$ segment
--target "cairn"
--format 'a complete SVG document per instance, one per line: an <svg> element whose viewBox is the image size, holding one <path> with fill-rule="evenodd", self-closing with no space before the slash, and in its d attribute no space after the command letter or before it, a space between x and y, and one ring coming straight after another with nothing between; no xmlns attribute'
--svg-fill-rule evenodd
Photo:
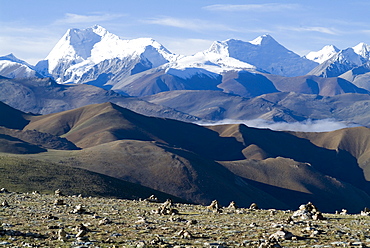
<svg viewBox="0 0 370 248"><path fill-rule="evenodd" d="M213 200L209 206L207 206L207 210L208 209L212 211L215 213L221 213L221 208L217 200Z"/></svg>
<svg viewBox="0 0 370 248"><path fill-rule="evenodd" d="M259 208L257 204L256 203L252 203L249 208L251 210L258 210Z"/></svg>
<svg viewBox="0 0 370 248"><path fill-rule="evenodd" d="M61 191L60 189L56 189L58 190L54 190L56 191L54 192L56 196L64 196Z"/></svg>
<svg viewBox="0 0 370 248"><path fill-rule="evenodd" d="M293 220L295 218L299 218L302 220L324 220L325 218L322 214L317 208L317 207L310 202L306 203L308 204L302 204L297 211L294 212L292 216Z"/></svg>
<svg viewBox="0 0 370 248"><path fill-rule="evenodd" d="M365 206L364 210L362 210L360 214L362 215L360 216L369 216L370 214L370 209L366 207Z"/></svg>
<svg viewBox="0 0 370 248"><path fill-rule="evenodd" d="M340 215L347 215L348 214L348 210L346 209L342 209L340 213Z"/></svg>
<svg viewBox="0 0 370 248"><path fill-rule="evenodd" d="M227 208L227 209L236 210L238 208L235 202L233 201L231 201Z"/></svg>
<svg viewBox="0 0 370 248"><path fill-rule="evenodd" d="M154 214L167 215L174 215L179 213L177 209L172 208L173 204L172 200L170 199L169 199L161 205L158 209L154 210L153 211Z"/></svg>

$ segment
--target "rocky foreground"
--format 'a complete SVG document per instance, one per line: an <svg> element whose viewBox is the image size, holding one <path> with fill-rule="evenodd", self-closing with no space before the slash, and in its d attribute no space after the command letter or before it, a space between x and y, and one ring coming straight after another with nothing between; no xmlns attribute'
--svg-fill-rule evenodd
<svg viewBox="0 0 370 248"><path fill-rule="evenodd" d="M3 189L0 194L0 246L9 247L179 247L260 247L370 247L370 219L368 211L364 210L361 214L349 214L344 210L336 214L323 214L311 203L298 206L296 211L284 211L272 209L264 210L258 208L257 204L252 204L250 208L238 208L234 201L228 207L221 207L216 200L207 206L173 203L169 200L164 203L159 203L154 196L144 200L137 201L118 199L72 196L65 196L58 190L55 195L38 194L38 192L28 193L11 193Z"/></svg>

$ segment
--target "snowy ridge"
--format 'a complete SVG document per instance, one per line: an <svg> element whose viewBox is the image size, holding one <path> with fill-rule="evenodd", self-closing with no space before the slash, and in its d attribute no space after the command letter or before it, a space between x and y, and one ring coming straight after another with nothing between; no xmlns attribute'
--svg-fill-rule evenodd
<svg viewBox="0 0 370 248"><path fill-rule="evenodd" d="M166 68L166 73L180 77L189 78L196 74L206 74L210 77L216 77L221 74L227 71L241 71L239 70L257 71L256 67L252 65L233 58L228 56L227 51L213 50L213 44L210 49L203 52L200 52L190 56L185 56L179 57L176 61L168 63L161 67ZM218 49L220 47L214 46ZM182 71L184 73L179 73Z"/></svg>
<svg viewBox="0 0 370 248"><path fill-rule="evenodd" d="M227 57L249 64L270 73L285 76L297 76L305 74L317 66L317 63L301 57L293 52L287 49L276 41L271 36L266 34L258 37L252 41L246 42L241 40L231 39L214 42L210 48L205 52L210 53L218 54L224 58Z"/></svg>
<svg viewBox="0 0 370 248"><path fill-rule="evenodd" d="M38 77L42 77L33 69L35 68L26 62L16 57L11 53L11 54L5 56L1 56L0 59L0 75L9 78L23 78Z"/></svg>
<svg viewBox="0 0 370 248"><path fill-rule="evenodd" d="M340 51L338 48L333 45L326 45L328 46L324 46L321 50L315 52L311 52L306 55L305 57L308 59L318 63L321 64L332 57L333 56Z"/></svg>

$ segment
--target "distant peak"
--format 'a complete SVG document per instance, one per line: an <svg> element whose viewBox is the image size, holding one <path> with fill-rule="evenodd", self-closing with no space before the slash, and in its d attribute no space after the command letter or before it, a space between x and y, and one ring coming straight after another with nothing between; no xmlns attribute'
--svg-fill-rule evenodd
<svg viewBox="0 0 370 248"><path fill-rule="evenodd" d="M262 35L249 42L250 43L254 45L263 45L267 43L272 41L273 42L277 43L275 39L271 36L269 34L265 34L263 35Z"/></svg>
<svg viewBox="0 0 370 248"><path fill-rule="evenodd" d="M26 65L29 67L31 67L31 65L30 65L26 62L25 61L18 58L12 53L9 54L4 56L0 56L0 60L5 60L14 62Z"/></svg>

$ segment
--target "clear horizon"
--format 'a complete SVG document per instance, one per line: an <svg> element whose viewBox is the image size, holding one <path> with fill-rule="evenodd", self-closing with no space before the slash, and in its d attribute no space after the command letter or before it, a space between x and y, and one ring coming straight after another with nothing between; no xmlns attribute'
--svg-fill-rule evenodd
<svg viewBox="0 0 370 248"><path fill-rule="evenodd" d="M222 1L217 2L208 0L201 1L187 0L177 2L165 0L159 1L153 1L143 0L139 2L111 0L101 1L94 0L88 1L76 1L66 0L61 4L46 0L32 1L23 0L13 1L0 0L0 57L12 53L17 57L32 64L45 58L58 41L69 28L85 29L96 24L100 25L124 39L131 39L145 37L153 38L173 53L188 55L207 49L213 41L233 38L245 41L250 41L263 34L269 34L286 48L302 56L311 51L317 51L326 45L334 45L341 49L354 46L361 42L370 44L370 18L367 13L370 8L370 2L362 0L349 1L320 1L316 0L304 2L288 0L283 2L265 1L244 1L240 0Z"/></svg>

